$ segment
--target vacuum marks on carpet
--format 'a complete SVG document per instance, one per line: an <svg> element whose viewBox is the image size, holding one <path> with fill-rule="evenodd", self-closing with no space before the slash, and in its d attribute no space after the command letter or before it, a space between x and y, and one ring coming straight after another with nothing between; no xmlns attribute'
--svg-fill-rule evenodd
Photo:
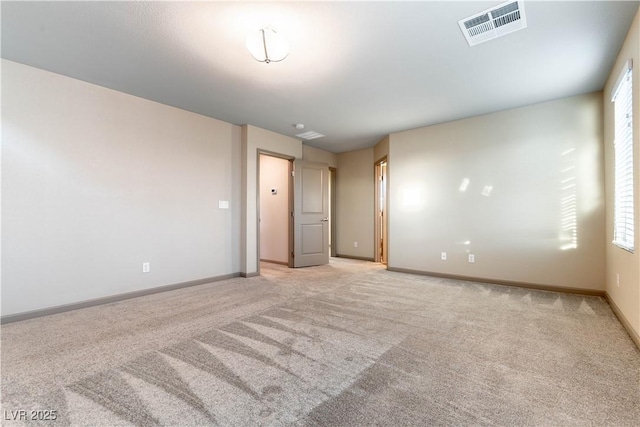
<svg viewBox="0 0 640 427"><path fill-rule="evenodd" d="M276 309L271 313L277 316L252 316L245 322L235 322L136 359L120 367L84 379L67 386L67 391L83 397L81 405L77 396L67 399L71 424L129 424L141 426L171 425L178 420L181 424L237 425L248 419L260 420L265 424L291 423L303 417L327 399L337 396L348 386L357 380L358 376L400 339L385 343L363 337L340 328L340 335L324 321L293 314L286 310ZM88 419L82 415L87 411L87 399L100 407L101 411L91 410L94 414L102 412L102 422L94 417ZM165 405L158 406L160 401L166 401ZM105 416L105 410L114 417Z"/></svg>

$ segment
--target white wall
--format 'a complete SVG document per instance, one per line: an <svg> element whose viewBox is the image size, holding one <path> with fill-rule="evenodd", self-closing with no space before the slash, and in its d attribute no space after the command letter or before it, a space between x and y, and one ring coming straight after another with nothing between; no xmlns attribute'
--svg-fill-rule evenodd
<svg viewBox="0 0 640 427"><path fill-rule="evenodd" d="M289 161L268 155L259 155L260 190L260 202L259 206L260 218L260 259L262 260L288 264L289 259L289 186L291 178L289 171ZM274 194L271 189L276 189Z"/></svg>
<svg viewBox="0 0 640 427"><path fill-rule="evenodd" d="M2 60L2 314L7 315L172 284L240 272L240 209L241 129L237 126L27 66ZM230 210L218 209L218 200L230 201ZM143 262L151 262L151 273L143 274L141 268Z"/></svg>
<svg viewBox="0 0 640 427"><path fill-rule="evenodd" d="M603 153L602 93L594 93L546 103L393 134L390 138L390 230L389 267L485 279L603 291L605 281ZM440 252L448 252L448 261L440 261ZM475 255L475 264L467 262L469 252ZM564 227L573 223L577 234L573 240L573 230Z"/></svg>
<svg viewBox="0 0 640 427"><path fill-rule="evenodd" d="M634 20L606 84L604 92L605 154L606 183L607 195L606 237L605 241L607 259L606 292L636 333L636 337L640 336L640 181L640 112L638 108L640 97L640 11ZM629 59L633 59L633 113L634 157L635 201L634 207L635 217L635 253L630 253L612 244L613 238L614 172L613 142L614 138L614 109L611 100L611 93L624 64Z"/></svg>

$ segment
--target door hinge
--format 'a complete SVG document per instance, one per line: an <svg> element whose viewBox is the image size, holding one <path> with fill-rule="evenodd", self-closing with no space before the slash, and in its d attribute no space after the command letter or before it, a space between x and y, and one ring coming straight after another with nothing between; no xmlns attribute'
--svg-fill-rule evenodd
<svg viewBox="0 0 640 427"><path fill-rule="evenodd" d="M294 252L291 252L291 257L294 258L295 256Z"/></svg>
<svg viewBox="0 0 640 427"><path fill-rule="evenodd" d="M295 171L291 171L291 176L294 177L295 175Z"/></svg>

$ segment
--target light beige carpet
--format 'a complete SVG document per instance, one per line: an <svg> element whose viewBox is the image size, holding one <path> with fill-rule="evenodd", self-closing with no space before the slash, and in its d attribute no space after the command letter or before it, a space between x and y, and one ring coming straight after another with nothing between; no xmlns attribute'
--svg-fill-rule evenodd
<svg viewBox="0 0 640 427"><path fill-rule="evenodd" d="M56 420L33 425L164 425L173 426L202 425L244 426L253 425L383 426L442 425L564 426L577 425L638 426L640 418L640 354L603 298L560 294L388 272L377 264L333 258L329 265L298 270L263 263L261 277L228 280L6 325L1 330L2 425L23 425L15 419L23 409L28 417L55 410Z"/></svg>

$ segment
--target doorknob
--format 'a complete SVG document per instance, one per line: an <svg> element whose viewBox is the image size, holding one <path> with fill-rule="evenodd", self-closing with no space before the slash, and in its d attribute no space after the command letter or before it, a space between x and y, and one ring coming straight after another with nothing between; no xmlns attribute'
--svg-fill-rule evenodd
<svg viewBox="0 0 640 427"><path fill-rule="evenodd" d="M329 220L329 218L323 218L322 221L324 222L328 222Z"/></svg>

